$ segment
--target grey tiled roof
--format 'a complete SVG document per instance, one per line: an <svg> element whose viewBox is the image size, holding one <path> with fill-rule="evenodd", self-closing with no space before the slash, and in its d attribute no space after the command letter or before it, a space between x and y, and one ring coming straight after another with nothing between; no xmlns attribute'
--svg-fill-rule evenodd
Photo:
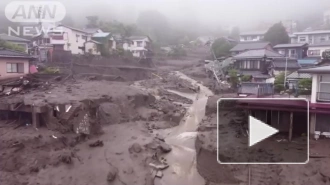
<svg viewBox="0 0 330 185"><path fill-rule="evenodd" d="M302 47L308 44L304 43L297 43L295 44L279 44L273 47L276 48L287 48L298 47Z"/></svg>
<svg viewBox="0 0 330 185"><path fill-rule="evenodd" d="M0 40L8 41L19 42L24 42L26 43L31 42L29 40L14 36L10 36L6 34L0 34Z"/></svg>
<svg viewBox="0 0 330 185"><path fill-rule="evenodd" d="M268 58L275 58L282 57L284 56L280 54L273 51L272 51L265 49L259 49L257 50L249 50L239 54L233 57L235 59L240 59L257 58L261 58L265 56Z"/></svg>
<svg viewBox="0 0 330 185"><path fill-rule="evenodd" d="M250 32L244 32L240 34L241 36L256 35L263 35L268 31L252 31Z"/></svg>
<svg viewBox="0 0 330 185"><path fill-rule="evenodd" d="M310 68L306 68L298 70L299 73L312 73L310 74L317 73L315 74L320 73L330 73L330 65L326 65L328 66L321 66Z"/></svg>
<svg viewBox="0 0 330 185"><path fill-rule="evenodd" d="M0 49L0 57L7 57L22 58L30 58L31 56L26 53L17 51L10 50L4 49Z"/></svg>
<svg viewBox="0 0 330 185"><path fill-rule="evenodd" d="M97 31L101 29L98 28L84 28L83 31L87 32L85 33L93 34L97 32Z"/></svg>
<svg viewBox="0 0 330 185"><path fill-rule="evenodd" d="M248 43L239 43L234 47L230 50L231 52L242 51L248 50L263 49L267 47L270 43L266 42L250 42Z"/></svg>
<svg viewBox="0 0 330 185"><path fill-rule="evenodd" d="M272 61L272 63L274 68L286 68L286 67L290 69L300 69L301 67L296 59L288 59L286 62L286 58L277 58Z"/></svg>
<svg viewBox="0 0 330 185"><path fill-rule="evenodd" d="M287 76L287 79L298 79L311 78L311 74L305 73L298 73L298 71L296 71Z"/></svg>

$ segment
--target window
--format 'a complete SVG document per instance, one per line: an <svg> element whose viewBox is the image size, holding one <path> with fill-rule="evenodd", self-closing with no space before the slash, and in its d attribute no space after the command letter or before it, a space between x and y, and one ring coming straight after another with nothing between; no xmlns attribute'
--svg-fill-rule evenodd
<svg viewBox="0 0 330 185"><path fill-rule="evenodd" d="M87 36L84 36L83 34L82 39L86 41L87 41Z"/></svg>
<svg viewBox="0 0 330 185"><path fill-rule="evenodd" d="M137 41L137 47L142 47L143 42L141 41Z"/></svg>
<svg viewBox="0 0 330 185"><path fill-rule="evenodd" d="M242 69L259 69L260 67L260 61L241 61L239 65L239 68Z"/></svg>
<svg viewBox="0 0 330 185"><path fill-rule="evenodd" d="M257 38L257 36L252 36L252 40L256 40Z"/></svg>
<svg viewBox="0 0 330 185"><path fill-rule="evenodd" d="M289 57L296 57L296 50L294 49L290 49L289 52Z"/></svg>
<svg viewBox="0 0 330 185"><path fill-rule="evenodd" d="M306 42L306 37L299 37L299 41L302 42Z"/></svg>
<svg viewBox="0 0 330 185"><path fill-rule="evenodd" d="M24 63L7 63L7 73L24 73Z"/></svg>
<svg viewBox="0 0 330 185"><path fill-rule="evenodd" d="M308 56L321 56L320 50L308 50Z"/></svg>
<svg viewBox="0 0 330 185"><path fill-rule="evenodd" d="M326 37L321 37L320 40L320 42L322 42L326 41Z"/></svg>
<svg viewBox="0 0 330 185"><path fill-rule="evenodd" d="M320 75L319 84L318 100L330 100L330 75Z"/></svg>

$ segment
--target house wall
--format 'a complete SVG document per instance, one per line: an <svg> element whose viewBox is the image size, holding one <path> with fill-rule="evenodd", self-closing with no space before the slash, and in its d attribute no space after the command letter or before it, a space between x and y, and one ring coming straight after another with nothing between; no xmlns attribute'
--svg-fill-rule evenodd
<svg viewBox="0 0 330 185"><path fill-rule="evenodd" d="M64 50L73 52L71 53L74 54L82 54L85 52L81 49L79 49L79 47L83 47L85 42L86 42L86 39L83 39L83 36L87 37L87 40L91 38L87 33L80 32L61 26L57 28L57 29L62 31L64 39L63 40L64 46ZM51 42L53 42L52 40ZM57 41L59 42L61 41ZM62 43L58 43L60 44Z"/></svg>
<svg viewBox="0 0 330 185"><path fill-rule="evenodd" d="M30 73L29 72L29 60L27 59L6 59L2 58L1 60L0 58L0 79L6 78L9 77L13 77L22 75ZM24 65L24 72L22 73L8 73L7 70L7 63L23 63Z"/></svg>
<svg viewBox="0 0 330 185"><path fill-rule="evenodd" d="M312 77L312 86L311 99L311 103L316 103L317 97L318 86L319 80L318 81L319 77L317 74L313 74Z"/></svg>
<svg viewBox="0 0 330 185"><path fill-rule="evenodd" d="M97 44L93 42L86 42L85 47L85 52L90 54L97 55L101 55L101 53L99 49Z"/></svg>
<svg viewBox="0 0 330 185"><path fill-rule="evenodd" d="M253 41L261 41L264 37L264 35L241 35L240 38L240 42Z"/></svg>
<svg viewBox="0 0 330 185"><path fill-rule="evenodd" d="M276 48L275 51L283 55L290 57L297 58L295 59L300 59L304 58L303 53L304 55L304 48ZM295 50L295 55L290 55L290 50ZM285 53L282 53L283 52Z"/></svg>
<svg viewBox="0 0 330 185"><path fill-rule="evenodd" d="M315 44L330 40L330 33L324 33L320 34L301 34L297 35L297 43L304 43Z"/></svg>
<svg viewBox="0 0 330 185"><path fill-rule="evenodd" d="M310 46L307 53L308 57L322 57L322 53L326 50L329 50L330 49L330 45L328 46L321 46L315 47L317 46L313 47L315 46ZM318 55L311 55L309 51L314 51L312 50L316 50L320 51Z"/></svg>

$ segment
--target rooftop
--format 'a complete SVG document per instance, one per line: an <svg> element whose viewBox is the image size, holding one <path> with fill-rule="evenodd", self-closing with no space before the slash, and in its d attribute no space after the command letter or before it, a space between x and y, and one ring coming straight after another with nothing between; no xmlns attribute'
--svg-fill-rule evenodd
<svg viewBox="0 0 330 185"><path fill-rule="evenodd" d="M142 40L150 37L146 36L131 36L127 39L132 40Z"/></svg>
<svg viewBox="0 0 330 185"><path fill-rule="evenodd" d="M0 57L13 58L32 58L29 54L22 52L12 50L4 49L0 49Z"/></svg>
<svg viewBox="0 0 330 185"><path fill-rule="evenodd" d="M244 32L240 34L240 36L255 35L263 35L268 31L252 31L250 32Z"/></svg>
<svg viewBox="0 0 330 185"><path fill-rule="evenodd" d="M84 28L83 31L88 32L86 33L92 34L96 33L101 29L97 28Z"/></svg>
<svg viewBox="0 0 330 185"><path fill-rule="evenodd" d="M297 32L293 34L295 35L300 35L315 34L321 34L330 33L330 30L318 30L317 31L313 31L301 32Z"/></svg>
<svg viewBox="0 0 330 185"><path fill-rule="evenodd" d="M306 68L298 70L299 73L304 73L319 74L330 73L330 65L326 65L328 66L321 66L309 68Z"/></svg>
<svg viewBox="0 0 330 185"><path fill-rule="evenodd" d="M112 33L107 32L103 32L101 33L97 33L93 34L92 38L93 37L99 37L99 38L103 37L107 37Z"/></svg>
<svg viewBox="0 0 330 185"><path fill-rule="evenodd" d="M263 49L267 47L267 46L271 44L268 42L250 42L246 43L239 43L234 47L230 50L231 52L240 51L250 50L257 49Z"/></svg>
<svg viewBox="0 0 330 185"><path fill-rule="evenodd" d="M301 67L296 59L288 59L288 60L285 58L275 58L272 62L274 68L287 68L285 67L292 69L300 69Z"/></svg>
<svg viewBox="0 0 330 185"><path fill-rule="evenodd" d="M0 34L0 40L8 41L19 42L26 42L26 43L30 42L29 40L14 36L12 36L5 34Z"/></svg>
<svg viewBox="0 0 330 185"><path fill-rule="evenodd" d="M287 79L300 79L311 78L311 75L307 73L298 73L298 71L296 71L287 76Z"/></svg>
<svg viewBox="0 0 330 185"><path fill-rule="evenodd" d="M306 46L309 44L305 43L298 43L294 44L279 44L273 47L276 48L285 48L300 47Z"/></svg>
<svg viewBox="0 0 330 185"><path fill-rule="evenodd" d="M262 58L266 56L268 58L276 58L283 57L283 55L276 53L276 52L265 49L260 49L256 50L249 50L239 54L233 57L234 59L238 59L255 58Z"/></svg>

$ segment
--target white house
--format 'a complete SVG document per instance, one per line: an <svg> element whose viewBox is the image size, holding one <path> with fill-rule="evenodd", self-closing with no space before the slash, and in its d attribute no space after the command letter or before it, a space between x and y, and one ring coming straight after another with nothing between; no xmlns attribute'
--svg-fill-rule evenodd
<svg viewBox="0 0 330 185"><path fill-rule="evenodd" d="M327 132L327 135L330 131L329 123L330 117L330 66L318 66L318 67L302 69L299 70L300 73L307 73L312 74L312 88L310 104L310 134L321 135Z"/></svg>
<svg viewBox="0 0 330 185"><path fill-rule="evenodd" d="M294 34L290 35L291 41L291 43L301 43L316 44L328 41L330 41L330 30L318 30L316 31L300 32L292 33Z"/></svg>
<svg viewBox="0 0 330 185"><path fill-rule="evenodd" d="M123 49L131 51L134 57L141 57L145 56L147 52L150 48L151 43L151 39L147 36L132 36L128 38L128 41L130 41L123 44Z"/></svg>
<svg viewBox="0 0 330 185"><path fill-rule="evenodd" d="M330 48L330 41L327 41L325 42L314 44L309 45L308 51L307 52L307 56L310 57L316 57L320 58L322 57L322 53L326 50L329 50Z"/></svg>
<svg viewBox="0 0 330 185"><path fill-rule="evenodd" d="M254 42L262 41L266 32L267 31L255 31L253 32L249 32L241 33L240 36L240 42L249 42L253 41L251 42L256 41Z"/></svg>

